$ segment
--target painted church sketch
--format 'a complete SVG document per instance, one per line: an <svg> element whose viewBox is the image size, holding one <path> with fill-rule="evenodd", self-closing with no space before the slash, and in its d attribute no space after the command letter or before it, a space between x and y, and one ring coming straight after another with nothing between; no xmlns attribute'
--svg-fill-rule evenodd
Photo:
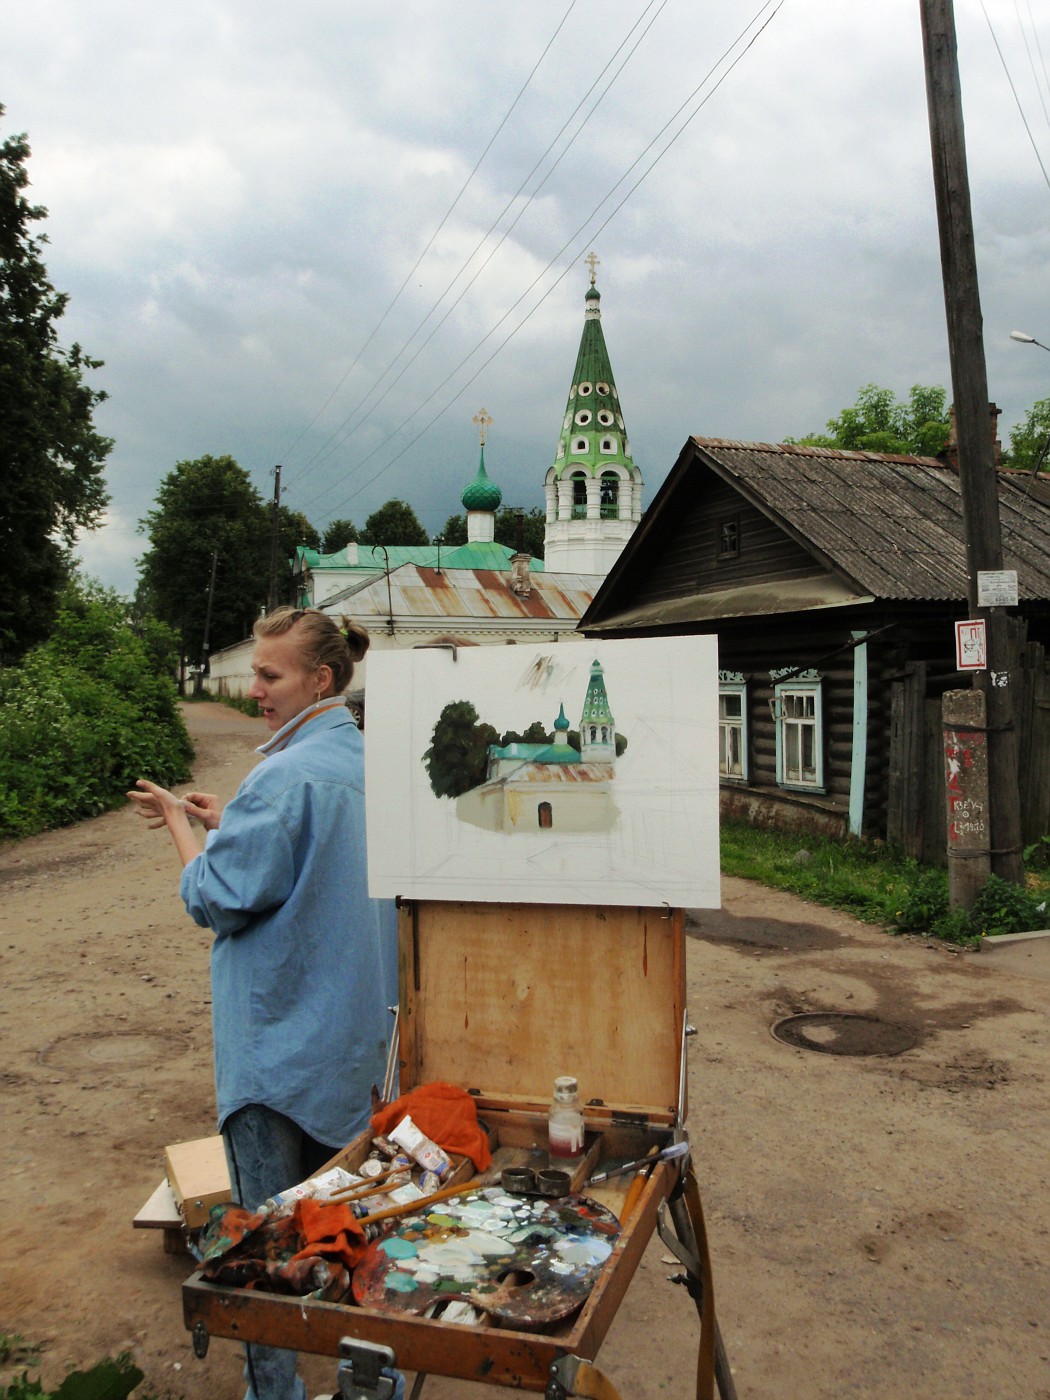
<svg viewBox="0 0 1050 1400"><path fill-rule="evenodd" d="M609 832L619 823L619 812L613 793L617 757L626 747L626 738L617 734L601 663L596 659L591 666L577 734L573 734L562 699L551 736L544 733L542 725L532 725L523 736L505 735L503 743L491 725L477 723L477 714L470 702L456 701L446 706L434 728L430 747L424 756L434 795L454 798L456 819L491 832ZM476 782L481 746L484 745L484 777Z"/></svg>

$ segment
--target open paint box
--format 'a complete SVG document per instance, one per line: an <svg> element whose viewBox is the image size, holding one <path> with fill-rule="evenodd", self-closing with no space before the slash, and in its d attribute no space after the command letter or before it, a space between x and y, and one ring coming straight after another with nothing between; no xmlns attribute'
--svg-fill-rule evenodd
<svg viewBox="0 0 1050 1400"><path fill-rule="evenodd" d="M555 1077L566 1073L578 1077L586 1125L585 1158L573 1181L576 1192L591 1175L670 1144L678 1113L684 1121L684 938L682 914L666 909L419 901L403 907L399 918L401 1090L437 1080L458 1084L475 1096L479 1120L488 1128L495 1162L487 1177L498 1184L504 1168L545 1166L547 1109ZM427 1290L401 1304L381 1277L358 1282L359 1303L328 1303L211 1284L195 1274L183 1287L184 1318L200 1355L213 1335L337 1357L345 1337L388 1345L402 1368L543 1392L553 1363L565 1355L594 1359L655 1228L657 1211L678 1177L675 1163L660 1163L653 1169L623 1226L617 1225L633 1177L622 1176L587 1189L581 1215L608 1243L581 1287L577 1270L566 1273L562 1302L537 1319L528 1305L541 1292L558 1299L557 1281L531 1276L524 1257L505 1279L508 1304L475 1327L421 1316ZM333 1159L353 1169L369 1152L367 1135ZM469 1179L471 1164L460 1163L457 1175ZM525 1240L531 1221L520 1219Z"/></svg>

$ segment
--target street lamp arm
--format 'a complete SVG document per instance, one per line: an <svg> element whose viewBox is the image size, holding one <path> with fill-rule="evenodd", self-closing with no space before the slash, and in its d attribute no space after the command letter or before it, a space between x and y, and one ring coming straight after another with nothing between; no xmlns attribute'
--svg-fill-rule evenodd
<svg viewBox="0 0 1050 1400"><path fill-rule="evenodd" d="M1040 342L1034 337L1024 332L1018 330L1010 331L1010 338L1015 341L1027 344L1033 344L1050 352L1050 346L1045 345Z"/></svg>

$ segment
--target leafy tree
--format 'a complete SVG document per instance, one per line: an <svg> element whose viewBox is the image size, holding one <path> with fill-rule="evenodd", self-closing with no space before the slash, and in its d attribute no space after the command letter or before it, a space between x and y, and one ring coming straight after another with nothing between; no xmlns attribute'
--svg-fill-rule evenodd
<svg viewBox="0 0 1050 1400"><path fill-rule="evenodd" d="M463 545L467 543L467 525L465 516L461 514L454 514L449 517L440 531L434 538L433 542L437 543L439 539L443 545L452 546Z"/></svg>
<svg viewBox="0 0 1050 1400"><path fill-rule="evenodd" d="M512 730L505 732L498 741L501 747L506 747L514 743L535 744L553 744L553 736L540 721L534 721L525 731L520 733Z"/></svg>
<svg viewBox="0 0 1050 1400"><path fill-rule="evenodd" d="M352 520L346 519L336 519L330 522L322 538L319 551L324 554L334 553L344 548L347 544L358 541L358 530Z"/></svg>
<svg viewBox="0 0 1050 1400"><path fill-rule="evenodd" d="M93 815L125 802L124 794L137 777L148 774L166 785L189 777L190 744L177 705L173 677L178 655L175 633L153 618L136 627L129 617L127 604L112 592L75 578L62 594L51 637L27 653L21 663L0 671L0 836L23 835Z"/></svg>
<svg viewBox="0 0 1050 1400"><path fill-rule="evenodd" d="M360 534L360 543L368 545L414 546L429 544L427 533L410 505L396 498L387 502L368 517Z"/></svg>
<svg viewBox="0 0 1050 1400"><path fill-rule="evenodd" d="M1050 469L1050 398L1036 401L1021 423L1010 431L1010 448L1004 456L1004 464L1029 471Z"/></svg>
<svg viewBox="0 0 1050 1400"><path fill-rule="evenodd" d="M24 134L0 142L0 404L0 458L4 473L4 509L0 523L0 655L8 661L48 634L57 608L59 593L70 573L71 548L80 531L98 526L107 501L102 472L113 442L94 431L93 413L106 396L84 383L84 372L101 367L75 343L67 351L58 344L57 326L69 299L50 284L42 257L46 234L33 235L32 226L46 217L46 208L30 204L23 193L29 182L25 164L31 152Z"/></svg>
<svg viewBox="0 0 1050 1400"><path fill-rule="evenodd" d="M312 549L318 549L320 545L320 536L318 531L302 513L280 505L278 517L278 540L279 558L282 564L288 564L294 555L297 547L302 546Z"/></svg>
<svg viewBox="0 0 1050 1400"><path fill-rule="evenodd" d="M868 384L859 391L856 403L828 421L826 433L786 440L801 445L894 454L935 456L943 450L948 438L949 427L946 390L936 386L913 385L907 402L897 400L892 390Z"/></svg>
<svg viewBox="0 0 1050 1400"><path fill-rule="evenodd" d="M494 540L517 552L520 519L523 551L536 558L543 558L546 517L543 509L535 508L528 511L521 511L510 508L504 508L496 512L494 524ZM465 515L456 514L449 517L438 536L444 545L456 546L467 543L467 525Z"/></svg>
<svg viewBox="0 0 1050 1400"><path fill-rule="evenodd" d="M498 734L490 724L479 722L477 711L470 701L449 702L443 709L433 729L431 744L423 756L431 787L437 797L455 797L477 785L486 777L488 745L498 743Z"/></svg>
<svg viewBox="0 0 1050 1400"><path fill-rule="evenodd" d="M543 558L546 520L545 510L534 508L528 511L520 511L510 508L504 508L496 512L494 534L495 540L517 552L519 548L519 520L521 528L523 551L536 558Z"/></svg>
<svg viewBox="0 0 1050 1400"><path fill-rule="evenodd" d="M213 550L218 558L209 632L209 651L218 650L247 636L259 611L268 599L271 544L271 512L245 471L230 456L207 457L181 462L161 481L155 505L138 528L149 535L149 547L140 561L140 605L177 630L182 655L195 662L202 654Z"/></svg>

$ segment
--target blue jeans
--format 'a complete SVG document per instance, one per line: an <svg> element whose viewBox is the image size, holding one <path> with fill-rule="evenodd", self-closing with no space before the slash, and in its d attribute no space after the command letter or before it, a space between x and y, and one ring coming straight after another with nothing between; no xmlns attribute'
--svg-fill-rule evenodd
<svg viewBox="0 0 1050 1400"><path fill-rule="evenodd" d="M290 1119L262 1105L250 1104L228 1116L222 1131L234 1200L253 1210L278 1191L298 1183L315 1173L337 1150L315 1141ZM297 1373L297 1354L293 1351L247 1343L245 1376L248 1383L245 1400L306 1400L304 1384Z"/></svg>

